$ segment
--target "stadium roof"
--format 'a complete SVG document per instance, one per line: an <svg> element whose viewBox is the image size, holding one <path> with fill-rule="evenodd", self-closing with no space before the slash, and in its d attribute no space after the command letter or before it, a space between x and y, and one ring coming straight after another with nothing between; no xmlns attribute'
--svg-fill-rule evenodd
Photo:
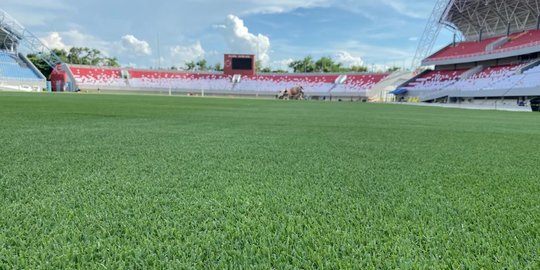
<svg viewBox="0 0 540 270"><path fill-rule="evenodd" d="M13 50L17 45L17 40L13 39L11 34L0 27L0 50Z"/></svg>
<svg viewBox="0 0 540 270"><path fill-rule="evenodd" d="M1 10L0 11L0 50L15 50L21 38L20 29L25 29L9 17L9 15Z"/></svg>
<svg viewBox="0 0 540 270"><path fill-rule="evenodd" d="M30 52L43 57L42 58L48 65L54 68L56 65L62 63L61 59L52 51L38 38L23 26L6 12L0 9L0 50L6 50L18 53L21 45L25 49L27 53Z"/></svg>
<svg viewBox="0 0 540 270"><path fill-rule="evenodd" d="M460 31L466 40L478 40L480 37L484 38L503 35L507 35L508 29L512 33L537 28L540 18L540 0L449 0L446 8L448 12L444 13L440 22Z"/></svg>

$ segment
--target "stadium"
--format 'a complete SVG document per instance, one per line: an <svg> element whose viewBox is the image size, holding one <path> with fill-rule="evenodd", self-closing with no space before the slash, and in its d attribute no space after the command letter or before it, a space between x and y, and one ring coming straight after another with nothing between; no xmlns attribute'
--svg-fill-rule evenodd
<svg viewBox="0 0 540 270"><path fill-rule="evenodd" d="M272 97L281 91L299 85L304 87L307 95L313 99L330 97L379 102L398 101L466 104L491 106L499 103L500 107L518 105L529 107L536 103L540 84L538 80L540 23L534 1L519 1L517 6L504 1L483 5L476 1L441 1L437 3L418 48L416 56L424 67L434 67L421 71L415 76L410 72L399 71L394 73L288 74L256 73L256 55L225 55L223 63L227 68L222 72L187 72L164 70L150 70L126 68L108 68L97 66L68 65L53 57L55 68L50 78L50 89L54 91L109 91L178 93L187 94ZM3 11L3 59L6 64L3 84L10 89L43 89L45 79L24 55L17 55L17 48L23 44L34 52L41 53L51 51L8 14ZM431 52L441 28L448 28L455 32L454 42L434 53ZM233 68L232 63L248 56L250 64L239 69ZM11 77L21 81L10 86L6 83Z"/></svg>
<svg viewBox="0 0 540 270"><path fill-rule="evenodd" d="M12 74L7 72L11 66L6 66L6 72L3 77L11 82L11 85L5 84L8 89L42 89L35 84L28 84L27 80L31 81L40 74L23 55L17 55L17 49L20 43L29 44L30 51L42 55L52 55L52 59L48 59L48 64L54 64L54 69L49 79L49 90L56 91L86 91L134 92L213 95L274 97L282 90L297 86L303 86L310 99L340 99L370 101L388 101L392 98L389 92L411 77L411 72L379 73L344 73L304 74L256 73L256 56L247 54L241 55L225 55L223 62L224 72L185 72L179 71L124 68L110 68L99 66L93 66L71 65L63 63L55 54L7 13L3 12L4 37L8 37L14 41L6 44L6 63L16 67L14 61L18 60L21 68L28 71L24 74ZM234 62L246 58L250 59L249 64L235 69ZM22 36L23 32L29 36ZM24 60L28 65L22 64ZM32 73L38 74L33 77ZM20 33L13 35L9 33Z"/></svg>
<svg viewBox="0 0 540 270"><path fill-rule="evenodd" d="M7 12L0 11L0 269L540 269L540 195L538 141L538 113L540 106L540 0L437 0L419 43L412 70L357 72L263 72L257 69L257 54L250 52L223 54L222 71L175 70L71 64ZM455 36L441 48L435 48L441 33L448 30ZM292 89L303 89L299 98L292 98Z"/></svg>
<svg viewBox="0 0 540 270"><path fill-rule="evenodd" d="M56 69L51 78L53 85L62 87L70 82L66 79L71 77L75 78L74 87L83 91L108 91L147 92L178 93L182 94L193 93L201 95L220 95L274 97L282 90L291 88L298 85L303 86L310 97L318 99L323 97L348 98L356 100L364 100L380 98L387 98L386 94L381 94L393 86L398 79L403 78L403 74L392 75L388 74L296 74L292 75L276 74L255 74L255 55L225 55L224 64L225 68L224 72L214 73L199 73L176 71L124 69L118 68L106 68L69 65L66 70ZM240 69L233 69L233 63L239 59L249 59L250 64Z"/></svg>
<svg viewBox="0 0 540 270"><path fill-rule="evenodd" d="M421 102L435 102L485 104L515 105L528 106L531 102L536 105L540 83L540 62L538 58L540 34L540 12L537 1L488 1L484 4L479 1L439 1L432 15L432 21L427 27L416 57L428 55L433 41L443 25L452 28L462 37L464 41L456 41L423 59L422 66L434 66L434 70L427 70L402 85L396 93L400 94L401 98L418 97Z"/></svg>

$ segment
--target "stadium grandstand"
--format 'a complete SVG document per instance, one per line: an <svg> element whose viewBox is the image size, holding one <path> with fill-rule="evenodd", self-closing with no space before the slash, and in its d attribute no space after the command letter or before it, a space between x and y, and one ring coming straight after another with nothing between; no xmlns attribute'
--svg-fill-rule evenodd
<svg viewBox="0 0 540 270"><path fill-rule="evenodd" d="M327 98L380 101L390 98L388 91L410 78L410 73L406 72L384 73L303 74L293 73L257 73L255 65L251 65L246 69L235 70L231 67L227 68L227 63L231 63L230 55L224 55L225 68L224 72L194 72L163 70L154 70L73 65L67 65L67 69L57 68L51 75L53 89L61 91L61 87L68 78L73 77L75 82L75 87L82 91L115 91L138 92L167 92L177 94L211 95L275 97L282 90L298 86L302 86L310 99L323 99ZM240 57L250 57L251 61L255 64L255 55L233 55Z"/></svg>
<svg viewBox="0 0 540 270"><path fill-rule="evenodd" d="M417 100L425 102L493 104L528 106L531 101L535 102L540 95L540 0L438 0L418 49L417 58L421 57L423 66L432 66L433 68L420 73L412 79L406 82L393 92L400 100ZM432 54L431 49L442 27L447 27L455 32L454 42ZM458 36L462 41L456 41Z"/></svg>
<svg viewBox="0 0 540 270"><path fill-rule="evenodd" d="M47 87L47 80L25 55L30 52L39 55L50 55L50 50L37 38L24 27L4 11L0 10L0 90L31 91L41 91ZM51 66L61 63L55 56L45 59Z"/></svg>

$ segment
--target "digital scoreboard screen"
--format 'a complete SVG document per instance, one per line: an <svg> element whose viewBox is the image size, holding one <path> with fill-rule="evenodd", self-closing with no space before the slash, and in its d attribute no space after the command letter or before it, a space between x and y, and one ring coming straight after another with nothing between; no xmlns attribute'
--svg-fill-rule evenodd
<svg viewBox="0 0 540 270"><path fill-rule="evenodd" d="M247 54L224 54L224 75L233 75L252 76L256 74L255 65L255 55Z"/></svg>
<svg viewBox="0 0 540 270"><path fill-rule="evenodd" d="M235 70L252 70L253 68L253 60L250 58L233 58L232 61L232 69Z"/></svg>

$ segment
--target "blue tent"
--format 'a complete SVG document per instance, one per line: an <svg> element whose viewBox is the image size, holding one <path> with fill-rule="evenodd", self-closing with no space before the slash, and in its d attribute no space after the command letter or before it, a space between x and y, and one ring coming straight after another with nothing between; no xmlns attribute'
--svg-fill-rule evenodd
<svg viewBox="0 0 540 270"><path fill-rule="evenodd" d="M397 89L393 91L389 92L392 94L397 95L402 95L408 92L409 91L405 88L401 88Z"/></svg>

